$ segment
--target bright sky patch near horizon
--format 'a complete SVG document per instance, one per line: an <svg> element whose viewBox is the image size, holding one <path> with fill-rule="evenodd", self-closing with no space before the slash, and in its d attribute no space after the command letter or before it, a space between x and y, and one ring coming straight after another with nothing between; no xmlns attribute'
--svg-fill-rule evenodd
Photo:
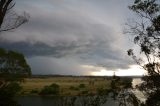
<svg viewBox="0 0 160 106"><path fill-rule="evenodd" d="M125 75L142 75L144 74L142 70L137 68L136 64L133 61L127 54L127 50L134 47L133 43L130 39L130 35L124 35L123 32L124 25L127 20L133 18L133 15L131 11L129 11L128 6L132 3L127 0L16 0L15 10L19 13L26 12L30 14L30 18L28 23L13 31L1 34L1 39L0 46L5 48L15 50L23 53L26 57L27 61L31 67L33 74L52 74L75 75L113 75L113 72L120 76Z"/></svg>

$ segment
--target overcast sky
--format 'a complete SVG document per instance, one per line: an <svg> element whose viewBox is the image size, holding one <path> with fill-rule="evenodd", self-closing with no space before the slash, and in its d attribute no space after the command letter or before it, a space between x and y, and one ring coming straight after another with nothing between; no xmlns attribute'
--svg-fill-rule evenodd
<svg viewBox="0 0 160 106"><path fill-rule="evenodd" d="M95 72L105 70L110 72L120 70L128 70L131 66L135 64L131 58L127 56L127 50L133 47L132 41L130 40L128 35L124 35L123 32L124 26L128 19L132 17L132 13L127 7L132 3L128 0L16 0L16 4L14 8L16 12L21 14L25 11L30 15L29 22L23 25L19 28L13 31L7 32L0 35L1 39L0 46L9 49L15 50L23 53L25 56L32 69L32 74L57 74L80 75L90 75Z"/></svg>

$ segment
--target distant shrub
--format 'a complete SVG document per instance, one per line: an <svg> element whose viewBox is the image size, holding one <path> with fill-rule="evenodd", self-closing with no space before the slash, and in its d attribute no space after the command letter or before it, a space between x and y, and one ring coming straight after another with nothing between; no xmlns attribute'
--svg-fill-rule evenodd
<svg viewBox="0 0 160 106"><path fill-rule="evenodd" d="M87 90L85 90L81 92L81 94L86 95L87 95L89 91Z"/></svg>
<svg viewBox="0 0 160 106"><path fill-rule="evenodd" d="M86 87L85 84L81 84L80 83L79 88L85 88Z"/></svg>
<svg viewBox="0 0 160 106"><path fill-rule="evenodd" d="M70 86L70 88L68 89L73 90L79 90L79 88L78 87Z"/></svg>
<svg viewBox="0 0 160 106"><path fill-rule="evenodd" d="M112 90L102 88L98 88L97 90L97 94L100 95L108 95L108 93Z"/></svg>
<svg viewBox="0 0 160 106"><path fill-rule="evenodd" d="M59 95L60 89L59 85L55 84L51 84L50 86L45 86L40 92L41 95Z"/></svg>
<svg viewBox="0 0 160 106"><path fill-rule="evenodd" d="M87 96L93 96L96 95L92 92L88 92Z"/></svg>
<svg viewBox="0 0 160 106"><path fill-rule="evenodd" d="M40 92L36 89L33 89L33 91L32 89L30 93L34 94L38 94Z"/></svg>
<svg viewBox="0 0 160 106"><path fill-rule="evenodd" d="M132 86L132 79L130 78L131 79L127 78L129 79L125 78L127 79L121 79L121 86L122 84L124 88L131 88Z"/></svg>

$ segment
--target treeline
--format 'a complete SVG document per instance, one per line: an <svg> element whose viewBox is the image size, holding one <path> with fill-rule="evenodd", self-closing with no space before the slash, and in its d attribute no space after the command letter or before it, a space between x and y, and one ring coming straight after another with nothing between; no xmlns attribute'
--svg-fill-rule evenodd
<svg viewBox="0 0 160 106"><path fill-rule="evenodd" d="M30 78L42 78L55 77L70 77L75 78L73 77L78 78L105 78L109 79L113 77L114 76L84 76L78 75L80 76L76 75L37 75L39 74L30 76ZM118 76L121 78L141 78L144 76Z"/></svg>

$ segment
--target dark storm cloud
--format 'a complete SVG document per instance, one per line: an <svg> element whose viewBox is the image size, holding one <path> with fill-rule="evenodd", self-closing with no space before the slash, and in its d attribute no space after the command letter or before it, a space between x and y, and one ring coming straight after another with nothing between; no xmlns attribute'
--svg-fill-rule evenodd
<svg viewBox="0 0 160 106"><path fill-rule="evenodd" d="M5 48L15 50L24 53L27 57L27 59L33 70L36 74L41 68L41 72L38 73L56 73L56 75L59 71L64 74L65 72L82 74L84 73L80 67L82 65L93 65L99 67L104 67L109 70L124 69L128 68L133 62L126 56L126 50L128 49L127 40L121 32L121 23L123 18L125 13L121 12L127 8L123 8L126 3L115 4L115 0L114 1L110 0L107 2L103 0L101 2L88 0L74 0L76 1L71 0L65 1L67 0L35 0L23 1L17 0L17 5L16 11L20 11L25 10L29 13L31 17L28 23L13 32L9 32L1 34L1 39L0 46ZM45 70L49 70L47 72L43 71L42 65L49 67ZM69 63L68 65L63 65Z"/></svg>
<svg viewBox="0 0 160 106"><path fill-rule="evenodd" d="M74 59L68 58L58 58L43 56L37 57L39 56L35 57L27 59L27 60L30 64L30 65L34 71L33 74L38 74L36 73L43 74L53 74L68 75L90 75L91 70L87 70L79 65L80 64L81 64L80 62ZM35 64L36 63L38 64Z"/></svg>

